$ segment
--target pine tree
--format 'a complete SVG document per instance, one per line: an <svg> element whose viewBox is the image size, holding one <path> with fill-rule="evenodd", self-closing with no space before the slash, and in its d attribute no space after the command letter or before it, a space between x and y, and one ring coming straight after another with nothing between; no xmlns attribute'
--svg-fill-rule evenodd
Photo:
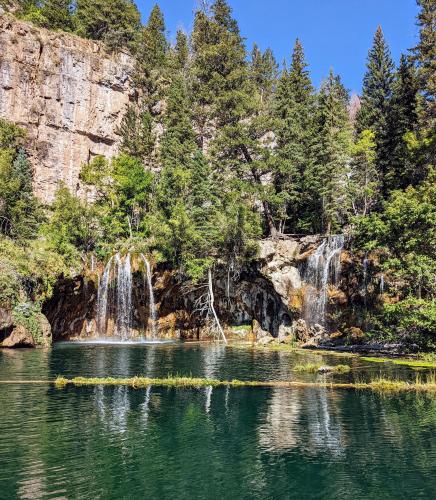
<svg viewBox="0 0 436 500"><path fill-rule="evenodd" d="M392 88L393 89L388 118L388 129L390 156L390 162L385 177L386 190L402 189L411 184L418 184L423 178L423 173L410 151L406 140L408 134L417 133L419 104L418 93L419 87L415 68L409 57L402 55L400 61L399 67L396 73Z"/></svg>
<svg viewBox="0 0 436 500"><path fill-rule="evenodd" d="M188 38L186 34L182 31L178 29L176 36L176 44L174 48L175 63L175 70L184 70L188 64L189 54Z"/></svg>
<svg viewBox="0 0 436 500"><path fill-rule="evenodd" d="M418 73L420 82L420 86L424 93L427 105L426 108L426 127L431 128L435 126L436 118L436 4L435 0L416 0L420 10L418 17L418 25L420 28L420 39L418 45L414 48L415 58L418 64Z"/></svg>
<svg viewBox="0 0 436 500"><path fill-rule="evenodd" d="M56 30L72 31L74 28L72 12L73 10L73 4L72 0L43 0L40 7L40 14L45 20L43 26L49 29Z"/></svg>
<svg viewBox="0 0 436 500"><path fill-rule="evenodd" d="M393 71L394 67L388 46L385 40L380 25L375 33L373 45L368 54L367 71L364 77L361 103L361 107L357 117L356 131L360 133L364 130L371 130L375 133L375 137L377 148L377 166L381 173L382 191L385 196L387 194L388 186L385 177L389 169L391 152L389 143L388 124L390 109L390 102L392 94L392 87L394 75Z"/></svg>
<svg viewBox="0 0 436 500"><path fill-rule="evenodd" d="M129 106L116 133L121 136L121 151L141 160L145 162L150 160L154 149L155 141L155 134L153 130L153 119L148 108L143 106L141 110L136 106Z"/></svg>
<svg viewBox="0 0 436 500"><path fill-rule="evenodd" d="M254 202L254 198L262 203L264 216L268 233L276 232L270 202L270 188L264 185L265 176L271 171L270 165L271 151L262 139L271 128L267 124L266 115L261 113L262 105L253 80L250 76L250 69L247 63L245 48L236 21L231 18L231 10L225 1L221 0L214 3L211 8L212 16L208 17L203 11L197 11L192 41L194 52L193 75L193 96L196 105L194 111L200 144L204 150L209 149L216 171L221 177L221 181L229 193L235 191L240 198Z"/></svg>
<svg viewBox="0 0 436 500"><path fill-rule="evenodd" d="M379 190L378 173L376 167L376 152L375 133L369 130L364 130L357 138L356 143L352 146L351 151L352 159L350 180L348 184L348 190L351 205L355 216L367 216L379 202Z"/></svg>
<svg viewBox="0 0 436 500"><path fill-rule="evenodd" d="M10 136L8 142L7 149L0 149L0 232L16 239L26 239L35 237L38 227L43 218L41 207L33 192L32 183L33 179L32 170L25 151L21 146L16 149L18 136ZM4 122L0 122L0 143L4 143L4 136L14 132L15 126L9 127Z"/></svg>
<svg viewBox="0 0 436 500"><path fill-rule="evenodd" d="M314 105L313 89L304 56L303 47L297 38L294 48L290 70L284 69L278 83L275 101L275 112L277 119L276 131L278 150L278 170L275 181L277 190L281 195L283 208L281 216L284 221L288 220L288 226L292 232L302 228L299 219L304 213L303 200L303 179L305 170L311 166L311 146L313 139L314 127L313 123Z"/></svg>
<svg viewBox="0 0 436 500"><path fill-rule="evenodd" d="M168 68L168 44L165 34L165 23L163 14L158 5L155 5L150 14L147 24L143 27L141 31L135 47L136 60L136 64L133 78L137 88L141 90L138 94L141 107L149 113L156 120L161 113L159 103L161 103L165 97L165 93L167 81L172 75L166 75Z"/></svg>
<svg viewBox="0 0 436 500"><path fill-rule="evenodd" d="M348 93L337 76L331 71L327 80L322 83L318 99L317 126L318 142L315 147L316 156L314 166L306 171L306 184L312 194L313 219L312 227L315 232L321 230L328 234L339 229L346 221L349 211L348 182L352 140L352 131L348 113ZM317 220L320 213L322 225ZM319 208L315 209L318 203Z"/></svg>
<svg viewBox="0 0 436 500"><path fill-rule="evenodd" d="M167 107L164 119L164 126L165 130L160 141L160 158L162 166L157 193L158 202L166 217L170 217L175 206L179 203L184 203L187 191L192 182L191 177L192 160L197 147L195 141L195 136L191 121L185 83L181 75L177 75L174 79L168 91L167 100Z"/></svg>
<svg viewBox="0 0 436 500"><path fill-rule="evenodd" d="M140 14L133 0L76 0L75 20L77 28L77 33L81 36L97 40L101 40L112 50L118 50L122 48L132 48L138 33L140 26Z"/></svg>
<svg viewBox="0 0 436 500"><path fill-rule="evenodd" d="M267 49L263 54L256 44L254 44L251 55L250 68L250 75L254 82L256 88L259 93L262 106L268 106L269 103L273 95L277 79L278 71L278 66L271 49Z"/></svg>

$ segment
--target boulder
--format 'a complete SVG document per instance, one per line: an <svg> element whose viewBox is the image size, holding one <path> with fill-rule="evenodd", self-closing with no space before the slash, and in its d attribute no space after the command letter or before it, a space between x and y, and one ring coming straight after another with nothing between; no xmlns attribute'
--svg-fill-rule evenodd
<svg viewBox="0 0 436 500"><path fill-rule="evenodd" d="M19 324L15 326L10 334L5 338L1 344L1 347L9 348L22 347L50 347L52 340L51 327L46 317L41 312L35 316L39 329L38 338L35 338L31 331L23 325Z"/></svg>
<svg viewBox="0 0 436 500"><path fill-rule="evenodd" d="M273 337L269 334L268 334L257 341L257 344L260 345L265 346L275 341L274 337Z"/></svg>
<svg viewBox="0 0 436 500"><path fill-rule="evenodd" d="M294 338L293 326L287 326L283 324L282 323L279 327L278 334L278 339L281 341L286 338L290 337Z"/></svg>
<svg viewBox="0 0 436 500"><path fill-rule="evenodd" d="M302 342L306 342L310 339L310 334L309 329L304 319L300 319L295 321L294 320L292 327L294 335L297 341Z"/></svg>
<svg viewBox="0 0 436 500"><path fill-rule="evenodd" d="M295 342L295 338L293 335L290 335L283 337L279 339L280 343L284 344L289 345L293 344Z"/></svg>
<svg viewBox="0 0 436 500"><path fill-rule="evenodd" d="M6 348L23 347L35 347L35 342L33 337L31 333L22 325L17 325L13 330L11 334L2 342L1 346Z"/></svg>
<svg viewBox="0 0 436 500"><path fill-rule="evenodd" d="M252 327L253 334L255 338L259 341L264 338L269 337L273 338L269 332L265 330L263 330L260 324L257 320L253 320Z"/></svg>
<svg viewBox="0 0 436 500"><path fill-rule="evenodd" d="M347 334L347 338L350 343L355 344L360 344L364 342L365 336L364 332L359 328L357 327L352 327L348 329Z"/></svg>

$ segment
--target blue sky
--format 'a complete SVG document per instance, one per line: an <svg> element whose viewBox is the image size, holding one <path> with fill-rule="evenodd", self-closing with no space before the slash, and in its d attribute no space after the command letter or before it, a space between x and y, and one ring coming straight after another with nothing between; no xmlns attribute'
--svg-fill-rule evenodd
<svg viewBox="0 0 436 500"><path fill-rule="evenodd" d="M331 67L341 75L344 83L350 91L359 92L365 68L366 57L377 25L381 25L396 63L400 54L416 44L418 31L414 21L418 11L415 0L229 0L249 49L255 41L263 49L271 47L278 61L282 62L284 58L289 59L292 47L297 36L302 40L314 84L319 85L323 77L327 75ZM169 35L171 40L179 27L188 32L192 29L193 14L198 0L136 0L145 22L153 5L157 2L164 12Z"/></svg>

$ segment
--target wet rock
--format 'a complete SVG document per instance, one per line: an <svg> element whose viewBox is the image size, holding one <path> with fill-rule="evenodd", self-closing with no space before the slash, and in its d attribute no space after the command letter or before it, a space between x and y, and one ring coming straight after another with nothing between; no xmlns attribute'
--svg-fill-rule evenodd
<svg viewBox="0 0 436 500"><path fill-rule="evenodd" d="M295 321L294 320L292 327L294 335L297 341L302 342L306 342L310 339L310 334L309 329L304 319L300 319Z"/></svg>
<svg viewBox="0 0 436 500"><path fill-rule="evenodd" d="M330 287L328 291L328 296L330 303L337 305L344 305L348 303L348 298L345 292L336 288L332 287Z"/></svg>
<svg viewBox="0 0 436 500"><path fill-rule="evenodd" d="M279 342L283 344L290 345L294 343L295 342L295 338L293 335L290 335L283 337L279 339Z"/></svg>
<svg viewBox="0 0 436 500"><path fill-rule="evenodd" d="M294 334L293 327L291 326L287 326L283 324L281 325L280 326L278 332L278 339L281 340L290 337L294 338Z"/></svg>
<svg viewBox="0 0 436 500"><path fill-rule="evenodd" d="M37 313L35 317L38 329L38 335L36 336L32 334L32 333L25 325L19 324L14 327L12 331L2 342L1 346L6 348L25 347L50 347L52 340L51 327L49 322L45 316L41 313Z"/></svg>
<svg viewBox="0 0 436 500"><path fill-rule="evenodd" d="M264 276L269 279L275 290L280 296L284 304L288 305L289 300L293 291L301 288L302 284L300 273L296 265L296 259L299 252L299 241L292 239L286 240L265 240L260 242L259 258L263 263L261 271Z"/></svg>
<svg viewBox="0 0 436 500"><path fill-rule="evenodd" d="M265 346L274 342L276 340L272 336L268 334L257 341L257 344L263 346Z"/></svg>
<svg viewBox="0 0 436 500"><path fill-rule="evenodd" d="M352 327L348 329L347 334L347 341L348 339L350 343L356 344L360 344L364 342L365 336L364 332L359 328L357 327Z"/></svg>
<svg viewBox="0 0 436 500"><path fill-rule="evenodd" d="M268 331L262 329L261 325L260 324L257 320L253 320L252 327L253 334L255 338L259 341L265 338L270 337L274 339Z"/></svg>
<svg viewBox="0 0 436 500"><path fill-rule="evenodd" d="M33 337L31 333L22 325L18 325L18 326L14 328L11 334L2 342L1 346L6 348L23 347L35 347L35 342Z"/></svg>

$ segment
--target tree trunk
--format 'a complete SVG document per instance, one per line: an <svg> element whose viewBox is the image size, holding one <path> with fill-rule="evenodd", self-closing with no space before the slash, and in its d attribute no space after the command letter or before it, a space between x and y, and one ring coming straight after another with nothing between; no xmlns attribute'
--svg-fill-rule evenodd
<svg viewBox="0 0 436 500"><path fill-rule="evenodd" d="M214 317L217 327L225 343L227 343L227 339L226 338L223 330L214 307L214 297L212 281L212 273L210 268L208 271L208 280L209 292L210 304L210 308Z"/></svg>

